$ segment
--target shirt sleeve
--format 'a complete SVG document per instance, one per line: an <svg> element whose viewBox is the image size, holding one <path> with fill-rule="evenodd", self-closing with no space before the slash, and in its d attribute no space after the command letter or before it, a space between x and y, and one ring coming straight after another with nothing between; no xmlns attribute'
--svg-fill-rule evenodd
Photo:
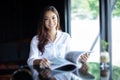
<svg viewBox="0 0 120 80"><path fill-rule="evenodd" d="M40 59L40 56L39 55L41 54L39 50L38 49L37 45L38 43L37 36L33 37L33 39L31 41L30 46L30 50L29 57L27 61L27 63L29 66L33 65L33 61L36 59Z"/></svg>

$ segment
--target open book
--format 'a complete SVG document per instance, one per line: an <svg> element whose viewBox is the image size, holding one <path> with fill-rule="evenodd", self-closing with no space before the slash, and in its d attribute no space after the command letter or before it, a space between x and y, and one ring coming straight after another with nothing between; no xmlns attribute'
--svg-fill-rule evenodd
<svg viewBox="0 0 120 80"><path fill-rule="evenodd" d="M74 51L67 53L65 57L66 58L58 58L60 57L50 59L51 64L51 68L50 66L51 70L60 71L60 72L62 71L66 71L69 72L67 71L71 72L75 71L75 70L82 65L79 63L79 59L82 53L83 54L88 53L88 54L92 52L90 51Z"/></svg>

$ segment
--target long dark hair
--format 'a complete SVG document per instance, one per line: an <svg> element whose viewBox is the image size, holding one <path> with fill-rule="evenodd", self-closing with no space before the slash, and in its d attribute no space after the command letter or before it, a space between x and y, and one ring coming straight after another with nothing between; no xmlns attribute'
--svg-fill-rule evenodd
<svg viewBox="0 0 120 80"><path fill-rule="evenodd" d="M38 44L38 48L42 53L42 55L45 49L45 45L48 43L50 36L48 33L48 31L46 27L45 28L44 19L44 15L47 11L51 11L56 14L57 18L57 25L56 29L59 30L61 30L60 23L60 19L59 14L57 10L54 6L47 6L44 10L42 16L42 20L38 30L37 36L38 34L38 42L39 40Z"/></svg>

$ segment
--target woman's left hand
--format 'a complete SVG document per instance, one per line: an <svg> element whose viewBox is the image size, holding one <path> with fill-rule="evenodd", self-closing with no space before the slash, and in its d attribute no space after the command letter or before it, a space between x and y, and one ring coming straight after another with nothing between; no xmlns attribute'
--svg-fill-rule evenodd
<svg viewBox="0 0 120 80"><path fill-rule="evenodd" d="M80 57L79 61L82 63L86 63L88 58L88 54L86 52L84 55L83 53Z"/></svg>

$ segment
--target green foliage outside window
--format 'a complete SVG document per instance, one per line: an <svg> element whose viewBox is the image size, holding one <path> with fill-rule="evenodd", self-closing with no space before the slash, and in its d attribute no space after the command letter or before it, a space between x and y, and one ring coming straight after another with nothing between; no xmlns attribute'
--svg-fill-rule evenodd
<svg viewBox="0 0 120 80"><path fill-rule="evenodd" d="M120 0L115 0L118 2L114 5L116 6L113 6L113 10L112 13L113 17L120 17Z"/></svg>
<svg viewBox="0 0 120 80"><path fill-rule="evenodd" d="M99 15L99 0L71 0L71 8L72 14L76 14L76 17L78 17L82 19L87 19L85 18L93 19L97 19ZM112 10L113 13L114 18L115 17L119 17L120 15L120 0L117 0L117 1L116 5L113 6L112 3L114 3L113 1L111 4L111 10L112 8L113 7L113 12ZM114 1L116 0L112 0Z"/></svg>

